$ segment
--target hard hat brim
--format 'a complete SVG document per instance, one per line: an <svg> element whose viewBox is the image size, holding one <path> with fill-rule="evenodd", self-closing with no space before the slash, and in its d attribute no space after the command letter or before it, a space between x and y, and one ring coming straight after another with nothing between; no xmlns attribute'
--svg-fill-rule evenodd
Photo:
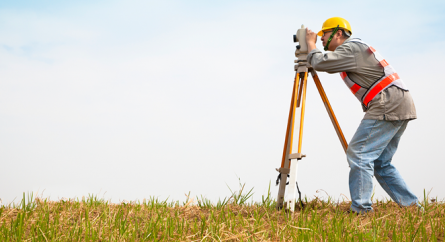
<svg viewBox="0 0 445 242"><path fill-rule="evenodd" d="M322 35L323 37L323 30L320 31L316 34L321 37Z"/></svg>

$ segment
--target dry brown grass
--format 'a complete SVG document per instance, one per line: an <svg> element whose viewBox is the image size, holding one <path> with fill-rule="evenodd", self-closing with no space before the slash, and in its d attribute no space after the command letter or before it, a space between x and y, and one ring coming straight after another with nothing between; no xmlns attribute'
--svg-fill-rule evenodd
<svg viewBox="0 0 445 242"><path fill-rule="evenodd" d="M232 201L225 204L213 205L206 203L194 203L190 200L186 204L170 203L153 199L141 202L114 204L92 197L78 201L72 200L51 201L39 199L13 207L1 207L0 212L0 241L7 241L444 241L445 204L441 202L428 203L424 204L425 210L421 211L416 207L400 208L396 203L378 201L374 204L375 212L359 216L347 213L350 203L346 202L336 203L315 199L307 203L304 210L297 209L294 213L276 210L273 201L259 204L236 204Z"/></svg>

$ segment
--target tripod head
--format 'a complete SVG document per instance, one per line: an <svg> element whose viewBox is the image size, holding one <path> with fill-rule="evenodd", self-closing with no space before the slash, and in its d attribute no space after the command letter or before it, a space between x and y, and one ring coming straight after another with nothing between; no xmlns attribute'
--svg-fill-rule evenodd
<svg viewBox="0 0 445 242"><path fill-rule="evenodd" d="M295 61L295 63L303 61L307 61L306 60L308 54L308 51L306 39L306 30L304 26L305 25L301 25L301 28L297 30L297 31L296 35L293 35L293 40L296 44L298 41L298 45L296 47L295 56L299 59Z"/></svg>

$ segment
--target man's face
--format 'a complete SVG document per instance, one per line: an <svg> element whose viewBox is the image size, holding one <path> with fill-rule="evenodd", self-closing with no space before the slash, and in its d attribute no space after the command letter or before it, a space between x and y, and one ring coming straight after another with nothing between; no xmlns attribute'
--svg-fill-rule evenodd
<svg viewBox="0 0 445 242"><path fill-rule="evenodd" d="M329 52L330 51L334 51L339 45L344 44L342 43L346 40L342 37L341 31L337 31L335 35L333 37L328 47ZM325 30L321 38L324 47L327 43L333 31L333 29L329 29L331 30Z"/></svg>
<svg viewBox="0 0 445 242"><path fill-rule="evenodd" d="M323 46L326 46L328 40L333 31L333 29L329 30L327 30L323 31L323 34L321 38Z"/></svg>

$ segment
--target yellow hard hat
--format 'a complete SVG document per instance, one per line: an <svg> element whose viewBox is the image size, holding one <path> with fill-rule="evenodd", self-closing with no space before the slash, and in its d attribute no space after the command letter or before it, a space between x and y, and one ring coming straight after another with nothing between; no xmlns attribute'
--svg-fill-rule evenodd
<svg viewBox="0 0 445 242"><path fill-rule="evenodd" d="M318 32L317 36L322 36L324 30L333 29L337 27L337 26L341 29L345 29L352 33L351 27L348 21L340 17L333 17L328 19L323 23L322 30Z"/></svg>

